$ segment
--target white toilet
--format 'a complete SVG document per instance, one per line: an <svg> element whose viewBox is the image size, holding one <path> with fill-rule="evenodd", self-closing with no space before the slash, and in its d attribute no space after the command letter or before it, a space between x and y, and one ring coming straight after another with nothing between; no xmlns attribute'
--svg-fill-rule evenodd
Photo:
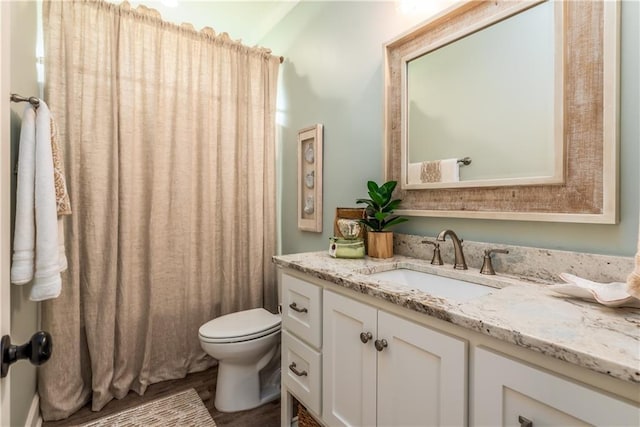
<svg viewBox="0 0 640 427"><path fill-rule="evenodd" d="M202 325L199 330L199 338L203 350L218 361L218 374L214 405L220 412L234 412L254 408L279 397L280 393L279 370L281 317L262 308L258 308L221 316ZM272 372L261 372L265 367L270 368Z"/></svg>

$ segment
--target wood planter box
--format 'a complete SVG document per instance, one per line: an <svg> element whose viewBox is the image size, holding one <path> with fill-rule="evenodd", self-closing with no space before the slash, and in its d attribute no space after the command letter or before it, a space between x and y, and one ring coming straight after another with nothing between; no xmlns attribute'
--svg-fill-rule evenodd
<svg viewBox="0 0 640 427"><path fill-rule="evenodd" d="M384 259L393 257L393 232L389 231L378 232L368 231L367 234L367 252L368 256L376 258L382 258Z"/></svg>

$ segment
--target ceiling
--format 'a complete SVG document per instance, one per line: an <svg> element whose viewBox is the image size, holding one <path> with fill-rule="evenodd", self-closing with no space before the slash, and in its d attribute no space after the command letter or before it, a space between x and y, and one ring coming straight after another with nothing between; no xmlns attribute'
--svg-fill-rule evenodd
<svg viewBox="0 0 640 427"><path fill-rule="evenodd" d="M255 0L251 1L237 0L233 1L199 0L131 0L130 3L134 8L141 4L159 11L164 20L180 24L184 22L190 23L198 30L206 26L213 28L217 33L227 32L233 40L241 39L244 44L251 46L256 44L298 4L299 0ZM120 0L109 0L118 4Z"/></svg>
<svg viewBox="0 0 640 427"><path fill-rule="evenodd" d="M294 8L301 2L306 1L332 2L341 0L128 0L134 8L141 4L159 11L164 20L180 24L184 22L191 23L198 31L206 26L213 28L218 33L227 32L233 40L242 40L243 44L251 46L258 44L262 38L266 35ZM364 2L395 2L398 13L423 20L462 0L349 0ZM124 0L106 0L115 3L119 3Z"/></svg>

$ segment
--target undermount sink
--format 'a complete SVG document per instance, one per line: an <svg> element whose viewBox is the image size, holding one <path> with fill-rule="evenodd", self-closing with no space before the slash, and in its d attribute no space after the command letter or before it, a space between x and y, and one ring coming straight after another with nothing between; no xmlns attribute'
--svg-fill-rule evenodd
<svg viewBox="0 0 640 427"><path fill-rule="evenodd" d="M464 301L486 295L498 290L497 288L427 273L406 268L399 268L397 269L369 274L369 277L379 280L387 281L395 284L408 287L412 289L416 289L437 297L450 298L459 301Z"/></svg>

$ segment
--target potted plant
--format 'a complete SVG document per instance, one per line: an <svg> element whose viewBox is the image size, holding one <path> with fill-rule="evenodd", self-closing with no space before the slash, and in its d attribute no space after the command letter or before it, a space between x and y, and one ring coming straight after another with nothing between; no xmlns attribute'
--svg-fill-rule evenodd
<svg viewBox="0 0 640 427"><path fill-rule="evenodd" d="M369 199L357 199L358 204L366 204L366 218L359 221L368 228L367 239L367 254L372 257L379 258L389 258L393 256L393 233L387 229L390 227L409 220L409 219L392 214L402 201L399 199L392 200L392 194L397 184L397 181L389 181L380 186L371 180L367 183Z"/></svg>

